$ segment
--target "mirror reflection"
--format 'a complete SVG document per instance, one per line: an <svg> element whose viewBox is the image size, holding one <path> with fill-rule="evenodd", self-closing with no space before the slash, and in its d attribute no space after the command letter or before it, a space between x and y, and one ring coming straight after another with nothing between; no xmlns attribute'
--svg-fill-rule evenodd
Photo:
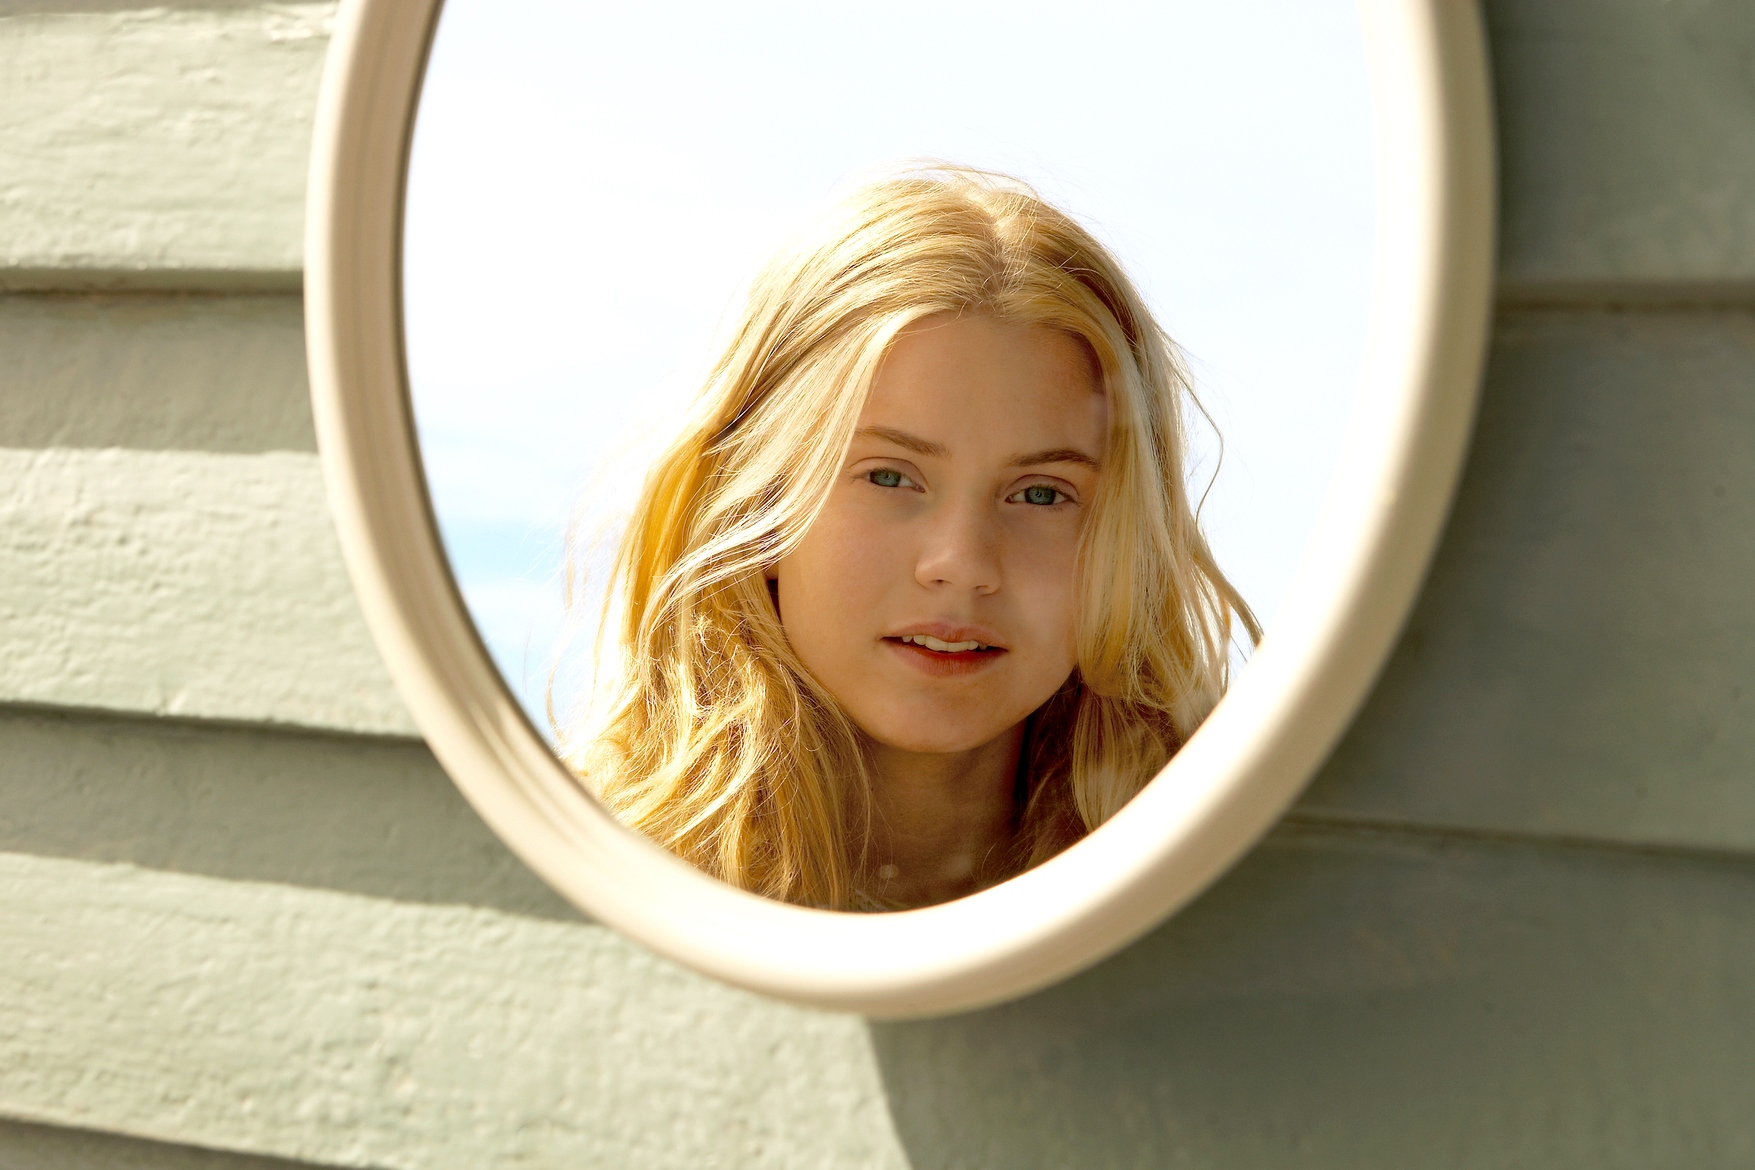
<svg viewBox="0 0 1755 1170"><path fill-rule="evenodd" d="M1157 773L1222 696L1290 583L1334 460L1363 349L1371 248L1369 117L1357 27L1347 4L1097 5L1068 20L1058 9L660 8L631 12L453 0L440 23L417 122L405 221L405 315L411 390L434 511L466 603L508 683L583 786L631 827L724 881L789 902L847 910L909 909L966 895L1036 865L1096 829Z"/></svg>

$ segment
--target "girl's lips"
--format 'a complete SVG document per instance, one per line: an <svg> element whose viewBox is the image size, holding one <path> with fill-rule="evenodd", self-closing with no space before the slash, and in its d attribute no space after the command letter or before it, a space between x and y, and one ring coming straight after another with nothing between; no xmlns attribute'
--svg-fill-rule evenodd
<svg viewBox="0 0 1755 1170"><path fill-rule="evenodd" d="M1006 641L997 631L984 625L955 623L939 620L928 620L895 627L884 637L892 639L927 638L935 641L951 644L975 642L986 648L1006 649Z"/></svg>
<svg viewBox="0 0 1755 1170"><path fill-rule="evenodd" d="M935 651L916 643L903 641L900 637L886 637L882 641L911 666L933 677L951 677L971 675L990 667L1009 651L999 647L990 647L986 649L948 652Z"/></svg>

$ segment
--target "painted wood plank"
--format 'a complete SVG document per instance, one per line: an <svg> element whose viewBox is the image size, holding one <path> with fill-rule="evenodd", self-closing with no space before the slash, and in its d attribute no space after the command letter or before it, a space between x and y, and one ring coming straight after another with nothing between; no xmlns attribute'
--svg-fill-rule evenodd
<svg viewBox="0 0 1755 1170"><path fill-rule="evenodd" d="M305 360L301 301L291 296L0 295L0 448L117 447L239 453L315 450Z"/></svg>
<svg viewBox="0 0 1755 1170"><path fill-rule="evenodd" d="M0 1111L17 1118L341 1165L474 1170L484 1167L900 1166L866 1035L859 1020L782 1007L711 983L656 961L602 928L533 920L473 909L402 904L328 892L146 872L134 868L0 855L0 987Z"/></svg>
<svg viewBox="0 0 1755 1170"><path fill-rule="evenodd" d="M402 901L466 904L575 922L580 916L509 853L466 804L422 743L406 740L320 735L177 720L124 718L0 708L0 852L122 863L182 873L333 889Z"/></svg>
<svg viewBox="0 0 1755 1170"><path fill-rule="evenodd" d="M293 1L158 5L119 3L22 3L0 7L0 213L0 288L298 288L301 263L304 180L314 102L334 4Z"/></svg>
<svg viewBox="0 0 1755 1170"><path fill-rule="evenodd" d="M1755 79L1748 62L1755 36L1755 7L1742 0L1486 0L1495 81L1502 185L1501 290L1513 299L1720 298L1755 300Z"/></svg>
<svg viewBox="0 0 1755 1170"><path fill-rule="evenodd" d="M10 653L0 663L0 700L405 735L414 731L369 642L328 521L310 416L300 301L290 296L132 295L0 295L0 494L0 626Z"/></svg>
<svg viewBox="0 0 1755 1170"><path fill-rule="evenodd" d="M1755 844L1755 566L1755 314L1731 312L1622 313L1529 312L1504 315L1498 324L1478 429L1452 519L1410 625L1364 711L1300 805L1301 811L1473 828L1744 850Z"/></svg>
<svg viewBox="0 0 1755 1170"><path fill-rule="evenodd" d="M5 1121L0 1121L0 1165L9 1170L293 1170L313 1164L134 1139L89 1131Z"/></svg>
<svg viewBox="0 0 1755 1170"><path fill-rule="evenodd" d="M299 725L374 734L412 735L416 732L375 652L348 583L325 507L323 484L315 455L287 452L254 454L54 448L43 450L0 449L0 646L0 701L111 709L186 717Z"/></svg>

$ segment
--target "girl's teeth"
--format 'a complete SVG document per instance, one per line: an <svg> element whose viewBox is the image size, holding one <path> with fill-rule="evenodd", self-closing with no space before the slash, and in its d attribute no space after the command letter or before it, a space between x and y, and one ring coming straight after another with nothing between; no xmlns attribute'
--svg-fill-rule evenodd
<svg viewBox="0 0 1755 1170"><path fill-rule="evenodd" d="M945 653L963 652L984 649L983 645L975 641L968 641L949 643L928 635L918 634L903 637L903 641L917 644L936 652Z"/></svg>

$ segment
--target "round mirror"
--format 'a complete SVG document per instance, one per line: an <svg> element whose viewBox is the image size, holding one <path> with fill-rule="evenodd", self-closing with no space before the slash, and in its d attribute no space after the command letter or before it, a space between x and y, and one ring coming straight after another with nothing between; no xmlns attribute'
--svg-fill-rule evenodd
<svg viewBox="0 0 1755 1170"><path fill-rule="evenodd" d="M348 563L394 676L442 762L502 838L580 907L697 969L786 997L889 1014L952 1010L1020 993L1096 960L1192 897L1271 824L1339 733L1394 638L1441 523L1471 414L1490 276L1490 150L1479 20L1462 7L1432 3L1197 4L989 7L634 6L363 0L343 5L315 141L308 288L314 403Z"/></svg>

